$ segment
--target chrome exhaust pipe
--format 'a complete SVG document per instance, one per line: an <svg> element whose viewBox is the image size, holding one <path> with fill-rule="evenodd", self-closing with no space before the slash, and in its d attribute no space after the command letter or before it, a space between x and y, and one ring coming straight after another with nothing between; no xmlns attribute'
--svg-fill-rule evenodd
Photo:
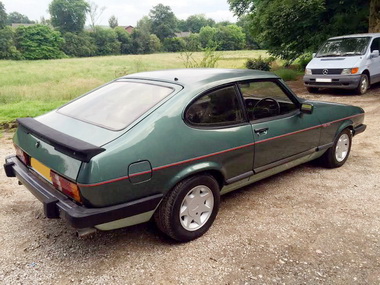
<svg viewBox="0 0 380 285"><path fill-rule="evenodd" d="M76 231L76 235L78 238L82 238L94 235L95 234L97 230L94 228L82 228L84 229L79 229Z"/></svg>

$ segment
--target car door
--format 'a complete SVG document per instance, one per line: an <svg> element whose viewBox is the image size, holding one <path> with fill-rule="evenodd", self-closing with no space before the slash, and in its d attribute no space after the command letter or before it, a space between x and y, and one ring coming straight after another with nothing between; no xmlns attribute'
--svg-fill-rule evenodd
<svg viewBox="0 0 380 285"><path fill-rule="evenodd" d="M319 120L312 114L301 113L299 100L277 79L268 79L240 83L239 85L246 107L248 116L252 127L255 145L254 156L254 172L257 173L312 153L316 150L319 142L320 136Z"/></svg>
<svg viewBox="0 0 380 285"><path fill-rule="evenodd" d="M371 84L375 83L380 81L380 56L376 56L378 57L373 57L369 59L369 69L371 77ZM370 52L372 53L375 49L376 50L380 51L380 37L376 38L372 41L371 48Z"/></svg>

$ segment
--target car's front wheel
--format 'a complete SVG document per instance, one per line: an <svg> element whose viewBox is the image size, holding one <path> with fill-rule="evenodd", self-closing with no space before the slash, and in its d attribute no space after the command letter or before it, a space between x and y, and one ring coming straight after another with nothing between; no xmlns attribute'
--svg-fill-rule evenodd
<svg viewBox="0 0 380 285"><path fill-rule="evenodd" d="M365 94L369 87L369 80L367 75L366 74L362 74L360 79L359 84L355 91L356 91L357 94L361 95Z"/></svg>
<svg viewBox="0 0 380 285"><path fill-rule="evenodd" d="M334 142L334 145L326 151L322 158L323 165L329 168L334 168L342 166L345 163L349 156L351 148L352 140L352 135L350 130L348 129L344 129L337 137Z"/></svg>
<svg viewBox="0 0 380 285"><path fill-rule="evenodd" d="M220 202L219 185L213 176L207 175L199 175L188 178L176 185L165 197L156 211L154 217L156 224L161 231L172 238L178 241L184 242L196 239L205 233L211 226L218 212Z"/></svg>

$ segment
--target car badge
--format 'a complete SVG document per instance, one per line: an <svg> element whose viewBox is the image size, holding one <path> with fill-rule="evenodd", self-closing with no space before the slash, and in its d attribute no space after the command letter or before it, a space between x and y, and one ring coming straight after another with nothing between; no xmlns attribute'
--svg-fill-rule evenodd
<svg viewBox="0 0 380 285"><path fill-rule="evenodd" d="M322 71L323 75L327 75L328 73L328 69L323 69Z"/></svg>

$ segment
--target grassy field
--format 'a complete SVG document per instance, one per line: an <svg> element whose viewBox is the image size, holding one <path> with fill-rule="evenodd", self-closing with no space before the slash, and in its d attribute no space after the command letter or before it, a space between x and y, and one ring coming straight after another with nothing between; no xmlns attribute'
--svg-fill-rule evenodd
<svg viewBox="0 0 380 285"><path fill-rule="evenodd" d="M123 75L143 71L176 68L184 68L184 61L179 53L161 53L163 54L133 55L67 59L43 61L0 61L0 125L13 121L19 117L36 116L51 110L76 97L104 83ZM243 68L247 58L267 57L266 51L229 51L221 53L221 60L217 62L217 67L224 68ZM203 53L193 53L194 58L198 60L202 59Z"/></svg>

